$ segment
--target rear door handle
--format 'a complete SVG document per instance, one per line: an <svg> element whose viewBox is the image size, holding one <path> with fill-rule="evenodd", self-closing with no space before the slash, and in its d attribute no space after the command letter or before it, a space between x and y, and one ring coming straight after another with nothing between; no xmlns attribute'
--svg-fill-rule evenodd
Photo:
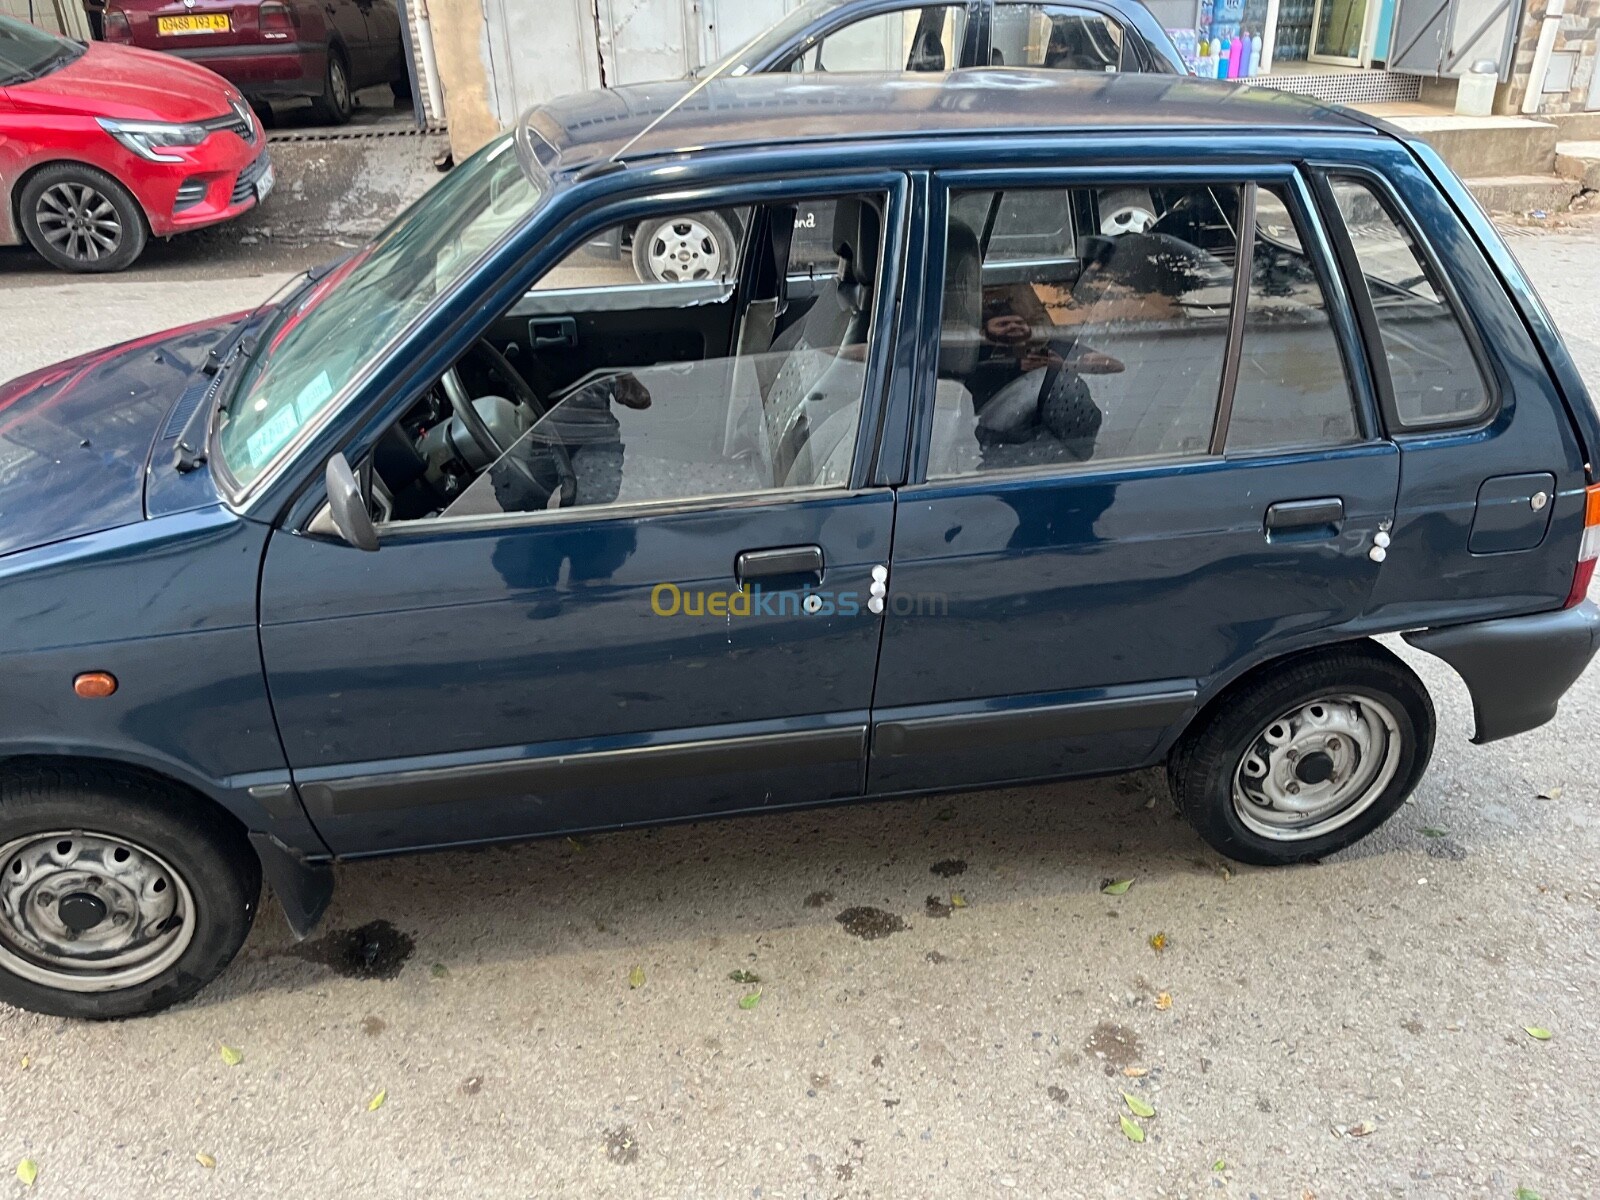
<svg viewBox="0 0 1600 1200"><path fill-rule="evenodd" d="M1324 531L1330 534L1338 533L1345 517L1343 499L1336 497L1277 502L1268 508L1265 515L1265 531L1269 538L1276 533Z"/></svg>
<svg viewBox="0 0 1600 1200"><path fill-rule="evenodd" d="M750 581L780 578L799 580L807 579L816 584L821 584L824 567L824 557L822 549L814 544L769 549L745 551L737 555L735 569L737 580L742 585Z"/></svg>

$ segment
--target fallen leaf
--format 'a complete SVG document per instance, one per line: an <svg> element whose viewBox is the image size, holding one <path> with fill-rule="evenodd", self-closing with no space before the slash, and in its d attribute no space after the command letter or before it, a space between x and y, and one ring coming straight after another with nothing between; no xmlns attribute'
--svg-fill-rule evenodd
<svg viewBox="0 0 1600 1200"><path fill-rule="evenodd" d="M1147 1118L1155 1116L1155 1109L1148 1102L1137 1096L1123 1091L1122 1096L1129 1109L1137 1116Z"/></svg>
<svg viewBox="0 0 1600 1200"><path fill-rule="evenodd" d="M1122 895L1126 893L1133 883L1133 879L1113 879L1102 886L1101 891L1108 895Z"/></svg>
<svg viewBox="0 0 1600 1200"><path fill-rule="evenodd" d="M1514 1193L1514 1200L1542 1200L1539 1194L1531 1189L1519 1186Z"/></svg>
<svg viewBox="0 0 1600 1200"><path fill-rule="evenodd" d="M1564 792L1564 786L1556 785L1538 793L1538 798L1552 801L1560 799Z"/></svg>
<svg viewBox="0 0 1600 1200"><path fill-rule="evenodd" d="M224 1044L220 1046L220 1056L223 1063L227 1066L231 1067L239 1065L243 1060L243 1055L241 1051L231 1046Z"/></svg>
<svg viewBox="0 0 1600 1200"><path fill-rule="evenodd" d="M1226 1164L1224 1160L1219 1158L1214 1161L1211 1167L1212 1171L1219 1172L1226 1169Z"/></svg>
<svg viewBox="0 0 1600 1200"><path fill-rule="evenodd" d="M566 840L570 844L574 851L579 853L583 852L584 848L583 844L578 839L569 836Z"/></svg>
<svg viewBox="0 0 1600 1200"><path fill-rule="evenodd" d="M20 1069L25 1070L29 1069L31 1064L31 1056L25 1055L21 1057Z"/></svg>
<svg viewBox="0 0 1600 1200"><path fill-rule="evenodd" d="M1337 1136L1358 1138L1368 1136L1376 1130L1376 1124L1368 1119L1357 1124L1348 1126L1342 1125L1333 1126L1332 1132Z"/></svg>
<svg viewBox="0 0 1600 1200"><path fill-rule="evenodd" d="M1448 836L1448 831L1441 828L1431 827L1424 827L1419 831L1425 836L1431 838L1442 838Z"/></svg>
<svg viewBox="0 0 1600 1200"><path fill-rule="evenodd" d="M1149 1075L1149 1069L1140 1067L1129 1066L1122 1069L1122 1073L1125 1077L1134 1078L1140 1078Z"/></svg>
<svg viewBox="0 0 1600 1200"><path fill-rule="evenodd" d="M951 893L950 904L951 908L958 909L967 907L968 903L963 893L957 892Z"/></svg>
<svg viewBox="0 0 1600 1200"><path fill-rule="evenodd" d="M751 971L740 969L729 972L728 978L734 982L749 985L759 984L761 980L757 974Z"/></svg>
<svg viewBox="0 0 1600 1200"><path fill-rule="evenodd" d="M1537 1040L1543 1041L1547 1041L1552 1038L1552 1034L1550 1030L1544 1027L1530 1026L1524 1026L1524 1031L1531 1037Z"/></svg>
<svg viewBox="0 0 1600 1200"><path fill-rule="evenodd" d="M197 1163L208 1170L216 1168L216 1161L214 1157L207 1153L203 1152L197 1152L195 1156Z"/></svg>
<svg viewBox="0 0 1600 1200"><path fill-rule="evenodd" d="M1159 953L1163 952L1167 945L1167 935L1163 932L1158 932L1150 936L1148 940L1149 945L1155 952Z"/></svg>
<svg viewBox="0 0 1600 1200"><path fill-rule="evenodd" d="M372 1112L382 1107L385 1102L387 1097L387 1093L385 1089L380 1089L369 1101L367 1105L367 1111Z"/></svg>
<svg viewBox="0 0 1600 1200"><path fill-rule="evenodd" d="M1234 870L1224 865L1219 867L1219 871L1224 882L1226 883L1231 882L1234 877Z"/></svg>
<svg viewBox="0 0 1600 1200"><path fill-rule="evenodd" d="M36 1162L30 1158L24 1158L19 1163L16 1169L16 1176L24 1186L32 1187L37 1177L39 1168Z"/></svg>
<svg viewBox="0 0 1600 1200"><path fill-rule="evenodd" d="M433 963L430 969L430 976L434 979L444 979L448 977L450 973L448 967L442 963Z"/></svg>
<svg viewBox="0 0 1600 1200"><path fill-rule="evenodd" d="M1126 1115L1119 1117L1121 1130L1128 1139L1136 1143L1144 1143L1146 1134L1143 1129Z"/></svg>
<svg viewBox="0 0 1600 1200"><path fill-rule="evenodd" d="M738 1001L739 1008L743 1010L750 1010L755 1008L760 1003L762 993L759 987L757 990L747 994Z"/></svg>
<svg viewBox="0 0 1600 1200"><path fill-rule="evenodd" d="M628 977L628 982L630 989L638 989L645 983L646 979L645 973L642 967L636 965L632 969Z"/></svg>
<svg viewBox="0 0 1600 1200"><path fill-rule="evenodd" d="M1172 1008L1173 1002L1171 994L1167 992L1159 992L1154 1002L1155 1007L1161 1011L1167 1011Z"/></svg>

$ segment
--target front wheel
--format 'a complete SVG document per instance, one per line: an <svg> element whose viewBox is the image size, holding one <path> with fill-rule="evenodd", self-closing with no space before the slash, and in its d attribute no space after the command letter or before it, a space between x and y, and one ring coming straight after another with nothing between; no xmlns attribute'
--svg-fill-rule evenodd
<svg viewBox="0 0 1600 1200"><path fill-rule="evenodd" d="M142 254L149 236L143 211L128 190L106 173L79 164L65 163L43 168L27 180L19 198L19 211L24 235L39 254L58 269L83 273L104 273L124 270Z"/></svg>
<svg viewBox="0 0 1600 1200"><path fill-rule="evenodd" d="M0 777L0 1002L54 1016L91 1019L116 1018L155 1012L193 995L227 967L248 934L260 892L259 864L242 831L223 813L143 782L87 768Z"/></svg>
<svg viewBox="0 0 1600 1200"><path fill-rule="evenodd" d="M1366 643L1298 656L1251 679L1221 700L1202 726L1185 737L1169 762L1169 779L1178 808L1207 842L1229 858L1257 865L1282 865L1319 859L1355 843L1390 817L1416 787L1431 757L1435 726L1433 706L1422 682L1400 660L1376 644Z"/></svg>
<svg viewBox="0 0 1600 1200"><path fill-rule="evenodd" d="M634 233L632 249L633 262L638 279L646 283L671 283L724 279L735 269L738 247L731 225L720 214L708 211L642 222Z"/></svg>

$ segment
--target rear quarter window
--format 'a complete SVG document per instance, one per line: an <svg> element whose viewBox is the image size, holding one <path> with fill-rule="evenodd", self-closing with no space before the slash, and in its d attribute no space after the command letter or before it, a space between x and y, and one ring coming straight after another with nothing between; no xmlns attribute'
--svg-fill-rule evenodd
<svg viewBox="0 0 1600 1200"><path fill-rule="evenodd" d="M1329 182L1361 276L1351 284L1366 291L1374 314L1392 388L1394 414L1402 429L1417 429L1476 422L1488 412L1494 400L1472 343L1431 259L1423 250L1411 228L1370 183L1352 176L1331 176Z"/></svg>

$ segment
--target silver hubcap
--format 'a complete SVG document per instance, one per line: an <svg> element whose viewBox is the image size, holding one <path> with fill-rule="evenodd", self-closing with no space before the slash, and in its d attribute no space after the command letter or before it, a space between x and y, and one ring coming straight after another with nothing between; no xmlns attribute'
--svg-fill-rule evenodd
<svg viewBox="0 0 1600 1200"><path fill-rule="evenodd" d="M0 848L0 967L35 983L68 991L93 992L125 988L147 981L171 966L192 942L194 928L194 902L186 882L152 851L116 837L82 831L57 831L15 840Z"/></svg>
<svg viewBox="0 0 1600 1200"><path fill-rule="evenodd" d="M59 252L76 261L92 262L113 254L121 244L124 230L122 223L110 199L91 185L64 182L46 189L40 196L35 213L37 224L46 241Z"/></svg>
<svg viewBox="0 0 1600 1200"><path fill-rule="evenodd" d="M1257 735L1235 769L1232 800L1238 817L1254 833L1277 840L1303 840L1321 836L1350 822L1380 797L1396 772L1402 747L1397 720L1386 706L1366 696L1342 695L1316 699L1288 711L1271 722Z"/></svg>
<svg viewBox="0 0 1600 1200"><path fill-rule="evenodd" d="M723 254L715 236L705 224L691 216L676 219L658 228L646 247L646 260L654 280L665 282L675 282L714 279L720 276L723 263Z"/></svg>
<svg viewBox="0 0 1600 1200"><path fill-rule="evenodd" d="M336 106L340 111L346 111L350 106L350 98L348 84L342 64L336 59L330 65L330 84Z"/></svg>

